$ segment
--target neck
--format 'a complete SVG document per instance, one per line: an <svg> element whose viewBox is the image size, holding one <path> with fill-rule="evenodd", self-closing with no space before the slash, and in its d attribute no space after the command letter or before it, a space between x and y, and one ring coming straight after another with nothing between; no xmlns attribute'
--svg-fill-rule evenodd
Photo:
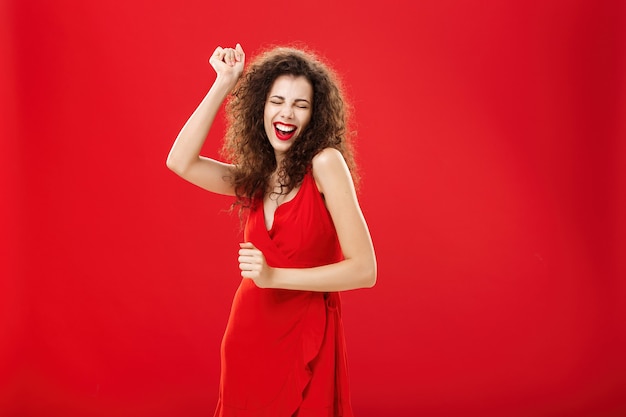
<svg viewBox="0 0 626 417"><path fill-rule="evenodd" d="M281 165L283 161L285 156L284 153L280 152L275 152L276 165L277 169L278 170Z"/></svg>

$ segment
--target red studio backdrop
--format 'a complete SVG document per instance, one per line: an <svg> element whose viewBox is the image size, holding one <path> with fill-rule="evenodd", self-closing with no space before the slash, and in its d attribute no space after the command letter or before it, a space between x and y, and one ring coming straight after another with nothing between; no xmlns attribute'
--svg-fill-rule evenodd
<svg viewBox="0 0 626 417"><path fill-rule="evenodd" d="M574 0L524 1L398 0L365 2L352 0L307 2L153 1L5 0L0 7L2 127L2 274L0 284L0 417L94 416L151 417L213 415L219 379L219 346L233 294L239 281L236 253L241 236L237 217L226 212L232 200L204 192L167 171L165 159L173 139L215 78L207 59L215 47L241 43L250 58L268 45L303 44L323 54L340 74L354 108L362 182L360 200L374 239L380 269L376 288L343 293L354 411L358 417L531 416L617 417L626 415L626 9L623 1ZM225 125L221 117L208 139L205 154L216 157Z"/></svg>

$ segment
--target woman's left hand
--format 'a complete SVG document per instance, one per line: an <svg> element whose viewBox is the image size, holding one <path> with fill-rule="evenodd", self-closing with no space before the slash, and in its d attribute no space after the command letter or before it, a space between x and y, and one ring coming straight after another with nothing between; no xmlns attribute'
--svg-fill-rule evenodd
<svg viewBox="0 0 626 417"><path fill-rule="evenodd" d="M252 279L259 288L270 288L271 276L274 269L268 265L262 252L258 249L250 242L246 242L244 243L240 243L240 247L238 261L241 272L241 276L244 278Z"/></svg>

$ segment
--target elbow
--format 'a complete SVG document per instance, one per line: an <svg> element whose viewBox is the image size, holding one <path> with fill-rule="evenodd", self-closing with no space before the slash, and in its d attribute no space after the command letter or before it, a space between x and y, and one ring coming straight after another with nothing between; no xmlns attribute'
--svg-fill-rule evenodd
<svg viewBox="0 0 626 417"><path fill-rule="evenodd" d="M377 266L376 257L367 257L363 257L350 259L351 269L348 273L352 278L350 284L350 289L373 288L377 281Z"/></svg>
<svg viewBox="0 0 626 417"><path fill-rule="evenodd" d="M368 278L366 282L366 288L370 288L374 287L377 281L377 270L375 266L369 275Z"/></svg>
<svg viewBox="0 0 626 417"><path fill-rule="evenodd" d="M364 266L362 273L362 288L370 288L374 287L377 281L377 266L374 260L371 264Z"/></svg>
<svg viewBox="0 0 626 417"><path fill-rule="evenodd" d="M167 168L171 170L171 171L175 171L175 166L171 158L170 159L169 155L166 161L166 164Z"/></svg>
<svg viewBox="0 0 626 417"><path fill-rule="evenodd" d="M171 170L175 172L176 172L177 168L177 164L178 165L176 160L172 154L172 152L170 152L167 157L166 162L166 166Z"/></svg>
<svg viewBox="0 0 626 417"><path fill-rule="evenodd" d="M174 172L175 173L180 176L182 176L185 170L183 165L175 158L170 154L167 158L166 163L167 168Z"/></svg>

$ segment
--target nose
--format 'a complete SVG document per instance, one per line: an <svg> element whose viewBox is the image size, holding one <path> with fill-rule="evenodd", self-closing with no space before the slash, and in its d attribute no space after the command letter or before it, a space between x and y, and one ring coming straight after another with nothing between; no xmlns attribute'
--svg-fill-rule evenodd
<svg viewBox="0 0 626 417"><path fill-rule="evenodd" d="M281 107L280 114L283 117L289 119L293 117L293 110L291 106L287 104L286 104Z"/></svg>

